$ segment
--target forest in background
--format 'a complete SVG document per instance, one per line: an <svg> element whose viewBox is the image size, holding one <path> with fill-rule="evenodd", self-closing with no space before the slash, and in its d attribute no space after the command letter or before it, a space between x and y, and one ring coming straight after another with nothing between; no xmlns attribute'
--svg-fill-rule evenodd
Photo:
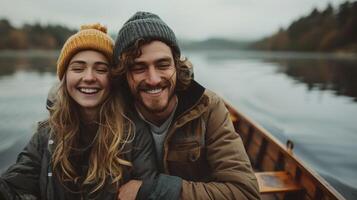
<svg viewBox="0 0 357 200"><path fill-rule="evenodd" d="M352 52L357 53L357 1L351 2L347 1L336 8L333 8L330 3L322 12L315 8L310 14L292 22L290 26L286 28L282 28L276 33L257 42L241 41L230 40L222 38L212 38L201 41L180 42L183 48L192 50L211 49L244 49L248 48L252 49L276 51L290 51L333 52ZM0 19L0 50L49 49L61 49L64 43L69 36L77 31L62 25L42 25L38 23L32 24L25 24L20 28L15 27L6 19Z"/></svg>
<svg viewBox="0 0 357 200"><path fill-rule="evenodd" d="M353 2L348 1L342 4L337 8L333 8L330 3L326 8L327 9L321 11L314 9L310 14L295 21L286 29L281 28L278 32L251 45L252 48L264 50L283 51L303 51L336 52L357 52L357 1Z"/></svg>
<svg viewBox="0 0 357 200"><path fill-rule="evenodd" d="M76 32L76 31L60 25L48 25L44 26L38 23L34 24L35 25L26 24L19 28L14 27L7 19L0 19L0 49L11 49L15 50L32 49L61 49L64 43L68 37Z"/></svg>

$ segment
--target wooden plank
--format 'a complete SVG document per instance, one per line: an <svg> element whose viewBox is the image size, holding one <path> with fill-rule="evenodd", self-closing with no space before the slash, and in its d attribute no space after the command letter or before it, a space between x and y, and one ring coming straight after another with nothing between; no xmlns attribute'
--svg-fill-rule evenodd
<svg viewBox="0 0 357 200"><path fill-rule="evenodd" d="M293 161L290 157L286 157L285 160L285 171L289 172L288 173L292 175L295 180L299 181L301 177L301 173L302 173L300 169L300 172L296 172L298 171L298 167L297 163Z"/></svg>
<svg viewBox="0 0 357 200"><path fill-rule="evenodd" d="M271 157L272 160L278 161L279 155L281 153L278 148L274 144L270 142L268 145L267 149L268 147L268 149L267 153L269 157Z"/></svg>
<svg viewBox="0 0 357 200"><path fill-rule="evenodd" d="M253 166L256 161L257 156L259 151L259 145L255 143L252 143L249 148L249 149L246 150L252 162L252 164Z"/></svg>
<svg viewBox="0 0 357 200"><path fill-rule="evenodd" d="M265 154L261 164L261 169L264 171L275 171L275 169L276 161L271 158L267 153L266 156Z"/></svg>
<svg viewBox="0 0 357 200"><path fill-rule="evenodd" d="M261 194L272 193L279 193L296 192L300 191L303 189L300 185L295 182L289 174L284 171L279 171L275 172L256 172L255 174L257 178L259 186L260 192Z"/></svg>
<svg viewBox="0 0 357 200"><path fill-rule="evenodd" d="M311 197L315 197L316 187L320 186L318 185L320 184L315 183L311 178L309 174L305 173L302 173L301 180L300 178L300 183L306 190L307 195Z"/></svg>
<svg viewBox="0 0 357 200"><path fill-rule="evenodd" d="M259 151L256 157L256 159L254 163L254 167L260 169L262 165L263 158L265 157L267 151L267 147L268 141L264 138L262 138L261 145L259 147Z"/></svg>
<svg viewBox="0 0 357 200"><path fill-rule="evenodd" d="M248 133L249 129L249 125L246 121L242 120L241 120L238 126L239 129L242 135L243 134L246 136Z"/></svg>

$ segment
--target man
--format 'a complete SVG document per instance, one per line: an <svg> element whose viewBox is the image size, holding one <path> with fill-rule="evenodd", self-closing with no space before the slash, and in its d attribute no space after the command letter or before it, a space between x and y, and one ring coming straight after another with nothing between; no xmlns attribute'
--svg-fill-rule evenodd
<svg viewBox="0 0 357 200"><path fill-rule="evenodd" d="M157 15L146 12L137 12L121 28L117 37L114 52L114 62L121 77L121 83L128 98L128 103L149 126L154 139L158 164L161 171L155 180L133 180L122 186L119 190L119 199L180 199L259 199L258 185L240 137L235 131L227 110L222 99L193 80L186 60L180 60L181 52L173 32Z"/></svg>

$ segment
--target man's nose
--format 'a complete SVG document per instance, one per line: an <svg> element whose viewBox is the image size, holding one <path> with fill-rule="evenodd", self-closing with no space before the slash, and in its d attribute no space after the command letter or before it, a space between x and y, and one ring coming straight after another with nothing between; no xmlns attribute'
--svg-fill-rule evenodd
<svg viewBox="0 0 357 200"><path fill-rule="evenodd" d="M161 79L160 74L156 68L154 67L149 67L147 73L146 83L150 85L156 85L160 83Z"/></svg>

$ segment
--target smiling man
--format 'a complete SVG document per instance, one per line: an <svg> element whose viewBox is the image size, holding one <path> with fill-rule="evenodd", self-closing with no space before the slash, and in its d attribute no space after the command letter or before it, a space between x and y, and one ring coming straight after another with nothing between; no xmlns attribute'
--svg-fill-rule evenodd
<svg viewBox="0 0 357 200"><path fill-rule="evenodd" d="M119 188L119 194L118 199L238 199L259 199L258 185L240 137L235 131L223 100L214 93L208 90L192 79L191 67L189 61L180 59L181 52L173 32L157 15L146 12L138 12L123 25L117 36L114 53L114 61L121 76L120 83L126 91L127 102L148 125L154 139L157 161L160 169L160 173L155 180L133 180Z"/></svg>
<svg viewBox="0 0 357 200"><path fill-rule="evenodd" d="M135 98L137 107L142 114L149 117L153 123L160 125L166 117L171 114L177 103L177 97L174 93L176 83L176 79L173 78L176 74L175 66L170 47L160 41L153 41L142 46L141 51L142 55L134 60L134 64L131 66L127 75L127 79L131 92ZM140 42L144 43L144 39Z"/></svg>

